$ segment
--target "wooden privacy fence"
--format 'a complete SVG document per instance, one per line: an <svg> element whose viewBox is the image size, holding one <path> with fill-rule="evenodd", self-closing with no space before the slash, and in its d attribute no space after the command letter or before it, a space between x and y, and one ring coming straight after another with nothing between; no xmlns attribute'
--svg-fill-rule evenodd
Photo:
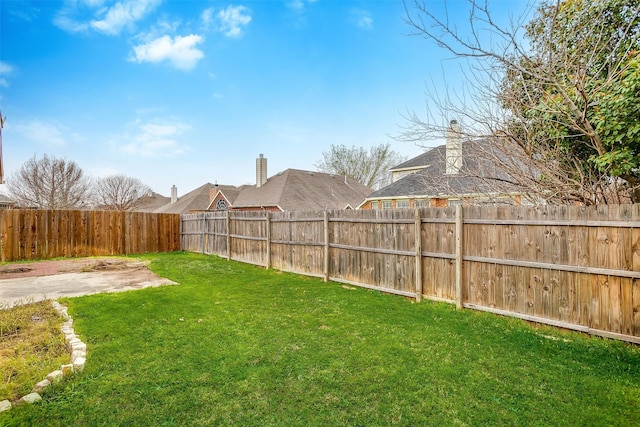
<svg viewBox="0 0 640 427"><path fill-rule="evenodd" d="M180 224L180 214L160 214L139 212L60 210L11 210L0 210L0 258L1 262L21 260L44 259L59 257L73 257L107 255L119 255L152 252L159 252L180 250L179 228Z"/></svg>
<svg viewBox="0 0 640 427"><path fill-rule="evenodd" d="M592 208L560 206L535 208L519 207L465 207L406 210L376 210L274 213L262 212L217 212L182 215L181 247L185 250L219 255L231 259L351 284L407 296L455 303L459 307L471 308L632 342L640 343L640 204Z"/></svg>

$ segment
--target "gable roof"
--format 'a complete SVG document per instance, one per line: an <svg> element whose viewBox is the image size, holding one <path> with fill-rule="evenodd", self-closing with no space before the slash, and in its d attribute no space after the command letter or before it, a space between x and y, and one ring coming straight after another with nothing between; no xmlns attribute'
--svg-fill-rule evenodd
<svg viewBox="0 0 640 427"><path fill-rule="evenodd" d="M429 164L433 149L419 155L389 169L390 172L411 169L420 169L425 167Z"/></svg>
<svg viewBox="0 0 640 427"><path fill-rule="evenodd" d="M404 196L435 197L504 193L512 193L522 191L519 187L511 183L510 177L505 173L500 171L489 159L493 157L502 155L486 140L464 141L462 145L462 166L458 174L446 174L446 144L436 147L394 168L399 169L411 167L422 167L416 172L406 176L387 186L370 194L367 199L400 197Z"/></svg>
<svg viewBox="0 0 640 427"><path fill-rule="evenodd" d="M360 204L372 190L351 178L331 174L293 169L288 169L269 178L266 183L259 187L253 186L244 188L233 203L232 209L252 208L277 207L284 211L337 209L354 208Z"/></svg>
<svg viewBox="0 0 640 427"><path fill-rule="evenodd" d="M239 187L233 186L221 185L219 186L216 184L214 189L210 192L210 202L208 206L207 205L207 210L216 210L216 204L220 199L224 199L227 203L232 205L237 198L241 191L250 186L244 185Z"/></svg>
<svg viewBox="0 0 640 427"><path fill-rule="evenodd" d="M157 209L169 203L171 198L157 193L153 192L151 194L142 198L139 205L135 209L135 211L148 212L153 212Z"/></svg>
<svg viewBox="0 0 640 427"><path fill-rule="evenodd" d="M155 210L156 213L176 213L183 214L198 211L203 211L207 209L210 201L210 190L214 188L214 184L207 183L178 198L176 202L172 204L170 202Z"/></svg>

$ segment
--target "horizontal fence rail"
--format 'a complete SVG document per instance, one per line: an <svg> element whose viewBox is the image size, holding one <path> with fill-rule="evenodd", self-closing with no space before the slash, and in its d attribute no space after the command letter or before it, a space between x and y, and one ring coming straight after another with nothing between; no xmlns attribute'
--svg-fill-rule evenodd
<svg viewBox="0 0 640 427"><path fill-rule="evenodd" d="M179 214L162 214L139 212L77 210L30 210L10 209L0 211L0 260L4 262L22 260L46 259L58 257L74 257L133 254L155 252L164 252L180 250L180 230L181 222Z"/></svg>
<svg viewBox="0 0 640 427"><path fill-rule="evenodd" d="M640 343L640 204L591 208L567 206L527 207L471 207L309 212L209 212L182 216L180 242L183 250L217 255L235 260L407 296L454 303L459 307L469 308L633 342Z"/></svg>

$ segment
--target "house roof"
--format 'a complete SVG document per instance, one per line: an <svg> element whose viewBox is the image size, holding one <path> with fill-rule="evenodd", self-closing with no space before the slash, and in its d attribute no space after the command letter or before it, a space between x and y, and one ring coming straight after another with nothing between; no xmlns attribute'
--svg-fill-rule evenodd
<svg viewBox="0 0 640 427"><path fill-rule="evenodd" d="M408 175L385 187L370 194L366 199L386 198L408 196L435 197L442 197L459 195L507 193L516 192L520 189L516 185L509 183L510 179L508 175L498 170L495 164L489 160L493 156L500 156L487 140L463 141L462 146L462 166L458 174L446 174L446 144L436 147L394 168L399 169L405 168L407 164L423 168L412 174Z"/></svg>
<svg viewBox="0 0 640 427"><path fill-rule="evenodd" d="M288 169L269 178L265 184L260 187L252 186L244 188L232 204L232 208L278 207L285 211L308 210L341 209L358 206L372 190L351 178L331 174L293 169Z"/></svg>
<svg viewBox="0 0 640 427"><path fill-rule="evenodd" d="M430 150L425 152L394 167L389 170L392 171L396 171L408 169L416 169L423 168L429 164L429 159L432 155Z"/></svg>
<svg viewBox="0 0 640 427"><path fill-rule="evenodd" d="M159 213L176 213L183 214L198 211L203 211L207 209L210 201L210 190L215 188L214 184L207 183L178 198L179 199L174 203L168 203L156 209L154 212Z"/></svg>
<svg viewBox="0 0 640 427"><path fill-rule="evenodd" d="M11 199L8 195L5 194L0 192L0 202L3 203L15 203L15 201Z"/></svg>
<svg viewBox="0 0 640 427"><path fill-rule="evenodd" d="M169 203L170 202L170 198L154 192L152 194L144 197L140 204L135 210L145 212L153 212L157 209Z"/></svg>
<svg viewBox="0 0 640 427"><path fill-rule="evenodd" d="M213 200L219 191L229 203L233 203L237 199L239 194L246 188L251 187L250 185L243 185L239 187L232 185L221 185L216 187L217 191L213 193L213 197L211 199Z"/></svg>
<svg viewBox="0 0 640 427"><path fill-rule="evenodd" d="M224 185L215 185L214 190L211 194L210 200L210 204L208 205L208 209L212 209L212 205L218 198L218 194L221 193L224 198L232 205L242 190L251 186L245 185L239 187Z"/></svg>

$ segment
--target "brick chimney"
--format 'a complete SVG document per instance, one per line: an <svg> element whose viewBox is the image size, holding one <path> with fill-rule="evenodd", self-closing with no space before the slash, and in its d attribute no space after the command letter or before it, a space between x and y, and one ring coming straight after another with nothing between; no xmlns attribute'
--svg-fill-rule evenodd
<svg viewBox="0 0 640 427"><path fill-rule="evenodd" d="M178 199L177 194L177 188L174 184L171 188L171 204L175 204L176 203Z"/></svg>
<svg viewBox="0 0 640 427"><path fill-rule="evenodd" d="M458 174L462 165L462 132L456 120L451 120L446 136L446 174Z"/></svg>
<svg viewBox="0 0 640 427"><path fill-rule="evenodd" d="M256 188L259 188L267 182L267 159L262 155L264 154L259 154L259 156L256 160Z"/></svg>

